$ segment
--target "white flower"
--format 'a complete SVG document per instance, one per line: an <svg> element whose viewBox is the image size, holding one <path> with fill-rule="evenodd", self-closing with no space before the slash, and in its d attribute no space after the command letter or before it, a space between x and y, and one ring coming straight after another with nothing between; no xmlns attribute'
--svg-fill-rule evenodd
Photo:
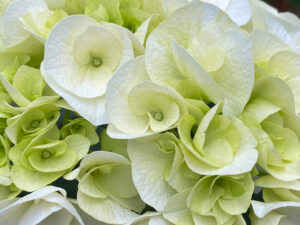
<svg viewBox="0 0 300 225"><path fill-rule="evenodd" d="M45 46L45 52L44 61L41 69L43 76L52 89L60 95L83 117L95 125L99 125L107 123L104 106L104 101L107 83L116 70L124 63L134 58L135 54L134 49L139 48L143 52L143 47L138 45L137 41L131 33L123 28L117 25L109 23L99 23L89 17L80 15L73 15L64 19L55 26L51 32Z"/></svg>
<svg viewBox="0 0 300 225"><path fill-rule="evenodd" d="M294 225L299 224L300 216L300 203L298 202L279 202L265 203L256 201L252 201L253 214L251 216L251 224L256 225Z"/></svg>
<svg viewBox="0 0 300 225"><path fill-rule="evenodd" d="M14 225L18 224L19 225L55 224L60 225L83 225L85 224L81 217L78 213L74 207L66 198L66 193L63 189L56 187L48 186L43 188L25 196L25 197L9 200L4 200L0 202L0 210L1 224ZM85 221L87 225L92 225L97 224L93 220L85 215ZM102 223L97 223L100 225Z"/></svg>
<svg viewBox="0 0 300 225"><path fill-rule="evenodd" d="M203 2L212 4L216 6L223 11L231 18L233 22L240 26L244 25L250 20L251 14L251 10L250 5L248 0L200 0ZM165 5L166 11L170 14L174 11L186 5L191 2L193 1L191 0L165 0Z"/></svg>

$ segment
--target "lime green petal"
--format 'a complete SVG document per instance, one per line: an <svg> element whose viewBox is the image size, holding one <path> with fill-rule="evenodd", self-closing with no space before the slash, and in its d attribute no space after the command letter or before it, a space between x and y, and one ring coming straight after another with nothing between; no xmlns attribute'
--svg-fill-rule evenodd
<svg viewBox="0 0 300 225"><path fill-rule="evenodd" d="M64 141L67 144L68 148L69 149L76 153L77 157L77 160L79 160L81 159L88 153L90 145L90 141L82 135L75 134L67 137Z"/></svg>
<svg viewBox="0 0 300 225"><path fill-rule="evenodd" d="M12 169L12 179L15 185L22 190L24 190L30 192L41 188L49 184L64 174L65 171L60 172L56 173L47 173L47 174L35 171L35 172L27 170L25 168L15 165L14 165Z"/></svg>
<svg viewBox="0 0 300 225"><path fill-rule="evenodd" d="M28 157L28 159L34 169L40 172L46 173L59 172L69 169L76 164L77 158L77 156L75 152L71 150L68 150L64 153L60 155L56 156L55 153L50 151L46 149L43 149L45 150L32 152Z"/></svg>
<svg viewBox="0 0 300 225"><path fill-rule="evenodd" d="M218 179L218 177L206 177L201 179L198 183L192 190L187 200L187 203L191 210L193 212L206 215L212 208L218 199L220 197L224 194L224 190L221 188L217 186L213 187L209 192L211 186L215 179Z"/></svg>
<svg viewBox="0 0 300 225"><path fill-rule="evenodd" d="M39 70L37 69L26 66L21 66L18 70L14 77L13 82L13 86L25 97L30 100L34 100L37 97L41 97L42 95L43 90L45 86L45 83L43 79Z"/></svg>
<svg viewBox="0 0 300 225"><path fill-rule="evenodd" d="M86 195L91 196L89 197L97 198L102 199L100 198L105 198L108 196L100 190L95 183L95 178L89 173L88 172L80 181L78 187L79 191L80 191Z"/></svg>
<svg viewBox="0 0 300 225"><path fill-rule="evenodd" d="M117 165L112 167L110 172L106 174L106 173L101 172L101 168L100 168L93 173L97 172L97 175L94 175L96 184L103 192L112 196L114 196L122 198L129 198L133 197L137 195L137 191L133 183L131 175L131 167L127 165Z"/></svg>

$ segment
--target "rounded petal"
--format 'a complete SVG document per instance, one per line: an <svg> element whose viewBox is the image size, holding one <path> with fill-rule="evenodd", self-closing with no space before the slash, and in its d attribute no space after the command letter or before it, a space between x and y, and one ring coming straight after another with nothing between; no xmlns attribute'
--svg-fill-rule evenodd
<svg viewBox="0 0 300 225"><path fill-rule="evenodd" d="M47 3L43 0L14 0L7 8L4 16L3 27L4 36L3 41L6 48L9 48L21 43L22 42L26 40L30 35L30 33L23 29L21 22L20 23L19 18L27 14L28 11L36 9L43 10L48 10L48 8Z"/></svg>
<svg viewBox="0 0 300 225"><path fill-rule="evenodd" d="M106 124L108 121L105 111L104 107L105 103L104 96L102 96L95 98L85 98L79 97L75 95L71 92L67 91L58 85L47 73L44 69L43 63L41 66L41 72L48 85L57 93L65 98L73 109L83 117L94 125L99 125Z"/></svg>

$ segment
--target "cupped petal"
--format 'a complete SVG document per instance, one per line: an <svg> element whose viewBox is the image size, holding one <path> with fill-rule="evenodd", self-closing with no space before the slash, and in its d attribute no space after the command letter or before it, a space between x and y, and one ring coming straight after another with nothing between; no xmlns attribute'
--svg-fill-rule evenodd
<svg viewBox="0 0 300 225"><path fill-rule="evenodd" d="M44 65L42 63L41 68L41 72L45 80L54 91L65 98L67 100L71 107L75 109L79 114L90 122L94 125L99 125L106 124L108 121L105 111L104 104L105 106L105 98L106 97L102 96L95 98L85 98L79 97L75 95L71 92L67 91L58 85L56 81L51 78L44 69Z"/></svg>
<svg viewBox="0 0 300 225"><path fill-rule="evenodd" d="M106 96L106 112L110 123L116 127L116 128L124 133L131 134L141 134L145 133L148 129L148 120L147 116L138 117L133 114L128 104L128 96L132 88L144 80L148 80L148 76L145 69L144 61L144 57L139 57L132 61L129 62L119 69L117 73L113 77L108 84Z"/></svg>
<svg viewBox="0 0 300 225"><path fill-rule="evenodd" d="M215 107L205 115L200 124L194 138L195 140L192 139L190 133L192 128L196 123L195 119L191 116L186 116L180 121L178 129L181 138L185 147L183 150L184 157L188 166L196 173L207 175L232 175L239 174L251 171L257 160L258 155L256 149L255 151L256 142L250 131L248 129L239 119L232 117L227 117L231 123L238 133L237 137L230 137L235 138L240 141L237 149L232 148L235 146L230 146L230 150L234 151L232 161L222 166L215 166L208 162L212 160L217 160L219 156L212 155L210 160L207 159L208 156L206 155L204 146L207 133L207 129L213 117L216 112L217 107ZM236 141L233 138L234 144Z"/></svg>
<svg viewBox="0 0 300 225"><path fill-rule="evenodd" d="M256 222L253 224L267 224L268 222L272 224L297 224L299 220L299 211L300 203L296 202L277 202L267 203L255 201L251 202L255 217L253 218L252 216L251 221Z"/></svg>
<svg viewBox="0 0 300 225"><path fill-rule="evenodd" d="M35 171L30 171L20 166L16 165L12 168L12 179L15 185L22 190L24 190L30 192L41 188L52 182L61 176L65 173L65 171L54 173L47 173L47 174Z"/></svg>
<svg viewBox="0 0 300 225"><path fill-rule="evenodd" d="M128 153L131 159L132 163L132 175L134 183L143 201L145 202L159 211L162 211L171 196L173 196L176 192L168 183L163 176L166 165L172 161L174 157L174 153L168 153L161 151L157 143L152 143L150 142L146 145L137 141L129 141L128 146Z"/></svg>
<svg viewBox="0 0 300 225"><path fill-rule="evenodd" d="M254 71L251 46L251 42L247 39L235 24L231 22L228 16L216 7L208 4L195 1L189 5L178 10L158 26L150 35L147 41L147 46L145 54L146 67L151 80L158 82L166 82L167 79L173 78L181 80L195 74L187 74L191 71L197 70L202 72L197 74L200 86L204 91L208 97L216 103L224 103L223 111L227 115L239 116L250 96L254 81ZM182 65L188 61L189 65L194 64L195 58L202 68L193 66L192 69L184 70ZM178 63L179 62L177 54L191 55L182 62ZM182 48L174 48L174 39ZM215 89L210 89L204 85L209 82L210 86L215 86ZM184 53L185 48L189 54ZM208 74L203 73L203 69ZM207 60L210 58L214 60Z"/></svg>
<svg viewBox="0 0 300 225"><path fill-rule="evenodd" d="M26 15L28 11L37 9L40 10L48 10L48 8L47 3L43 0L14 0L8 7L6 11L4 16L3 27L4 36L3 41L6 48L9 48L17 45L29 38L30 34L28 31L24 30L20 21L19 22L20 17Z"/></svg>
<svg viewBox="0 0 300 225"><path fill-rule="evenodd" d="M279 38L272 34L265 31L259 30L254 30L250 35L249 37L252 43L253 53L254 59L254 63L258 64L262 66L266 66L271 57L275 54L282 51L291 49L289 47L289 46L282 42Z"/></svg>
<svg viewBox="0 0 300 225"><path fill-rule="evenodd" d="M77 197L78 204L80 208L86 212L87 214L100 221L111 224L123 224L134 219L139 215L123 207L117 202L109 198L106 198L102 200L100 199L90 197L79 191Z"/></svg>

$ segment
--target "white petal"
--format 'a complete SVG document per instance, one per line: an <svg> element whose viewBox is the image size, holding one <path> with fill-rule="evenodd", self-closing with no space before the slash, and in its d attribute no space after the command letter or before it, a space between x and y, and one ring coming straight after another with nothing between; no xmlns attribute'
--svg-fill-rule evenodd
<svg viewBox="0 0 300 225"><path fill-rule="evenodd" d="M27 12L33 9L37 9L46 10L48 9L47 3L43 0L14 0L8 7L4 16L3 27L4 37L3 41L6 48L8 48L16 45L26 40L30 35L27 31L24 30L20 21L19 20L20 17L26 15Z"/></svg>
<svg viewBox="0 0 300 225"><path fill-rule="evenodd" d="M90 98L82 98L75 95L70 92L67 91L61 87L48 75L44 69L43 63L41 66L41 72L48 85L56 92L63 97L64 97L71 107L75 109L81 116L90 122L94 125L98 126L99 125L105 124L108 122L104 107L105 103L105 97L103 96L98 97L89 99Z"/></svg>

